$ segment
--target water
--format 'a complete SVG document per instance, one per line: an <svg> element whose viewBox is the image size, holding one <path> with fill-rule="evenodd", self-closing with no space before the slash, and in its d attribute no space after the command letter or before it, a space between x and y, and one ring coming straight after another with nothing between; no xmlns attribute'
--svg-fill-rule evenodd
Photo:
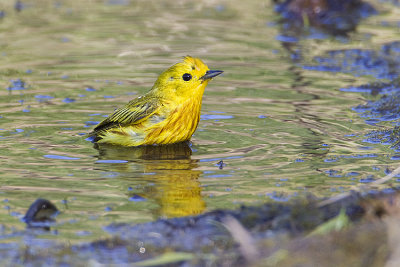
<svg viewBox="0 0 400 267"><path fill-rule="evenodd" d="M361 48L366 47L379 49L383 39L397 32L397 24L382 25L381 20L396 21L395 15L390 13L364 20L356 33L344 40L327 37L322 39L300 38L291 48L300 53L292 53L279 37L280 27L273 22L278 18L269 2L211 1L201 3L194 1L59 1L24 1L20 12L15 11L12 3L0 5L5 12L0 22L0 89L0 198L3 202L0 211L0 223L6 226L11 235L2 234L5 239L18 239L15 233L26 228L20 219L34 200L39 197L51 200L61 212L57 219L56 232L44 237L67 242L90 241L109 235L102 228L113 222L141 223L163 217L194 215L220 208L235 208L245 203L256 204L268 201L285 201L309 192L318 197L332 196L353 186L365 184L385 175L385 169L395 169L399 163L388 144L364 142L365 135L384 126L391 126L390 122L368 123L351 109L375 97L357 92L345 92L340 89L368 83L377 79L363 73L356 77L349 73L318 71L304 67L312 65L314 56L322 56L327 49ZM224 74L210 82L205 93L200 124L192 139L192 145L176 147L160 152L158 148L134 149L109 147L95 148L85 135L111 112L133 98L148 91L161 72L186 55L200 57L213 69L224 69ZM390 9L390 3L380 7Z"/></svg>

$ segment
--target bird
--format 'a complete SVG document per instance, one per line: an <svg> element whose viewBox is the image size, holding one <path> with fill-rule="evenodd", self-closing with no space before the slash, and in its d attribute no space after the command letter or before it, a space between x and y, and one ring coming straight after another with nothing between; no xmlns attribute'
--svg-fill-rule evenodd
<svg viewBox="0 0 400 267"><path fill-rule="evenodd" d="M166 145L189 141L196 129L200 119L200 113L202 102L202 97L206 86L211 79L224 72L220 70L210 70L208 67L201 59L189 56L185 56L183 61L172 66L160 74L158 78L149 92L132 100L122 107L118 109L97 125L89 135L93 142L99 144L108 144L131 147L150 145Z"/></svg>

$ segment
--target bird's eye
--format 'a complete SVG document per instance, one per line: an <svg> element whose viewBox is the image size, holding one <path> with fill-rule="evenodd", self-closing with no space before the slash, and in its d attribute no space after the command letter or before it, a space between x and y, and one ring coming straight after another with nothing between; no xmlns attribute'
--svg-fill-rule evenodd
<svg viewBox="0 0 400 267"><path fill-rule="evenodd" d="M184 81L188 81L192 79L192 75L188 73L185 73L185 75L184 73L182 77Z"/></svg>

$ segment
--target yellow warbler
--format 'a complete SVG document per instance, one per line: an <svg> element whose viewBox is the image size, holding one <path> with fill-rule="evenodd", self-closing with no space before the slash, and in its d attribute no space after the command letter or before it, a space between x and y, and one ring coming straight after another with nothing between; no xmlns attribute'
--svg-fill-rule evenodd
<svg viewBox="0 0 400 267"><path fill-rule="evenodd" d="M183 61L174 65L165 71L160 75L152 88L148 93L133 100L123 107L118 109L107 118L96 126L89 135L93 137L95 142L100 143L106 143L125 146L134 146L160 144L170 144L177 143L189 140L199 124L200 112L204 90L210 80L224 71L210 70L200 59L187 56Z"/></svg>

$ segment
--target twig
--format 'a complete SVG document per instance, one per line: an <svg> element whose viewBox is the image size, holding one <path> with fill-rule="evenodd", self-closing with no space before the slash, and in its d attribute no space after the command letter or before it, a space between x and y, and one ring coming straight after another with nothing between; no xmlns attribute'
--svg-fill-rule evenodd
<svg viewBox="0 0 400 267"><path fill-rule="evenodd" d="M257 248L254 243L254 240L251 235L240 223L240 222L231 216L227 216L223 221L223 223L227 230L229 231L233 238L240 246L239 248L241 253L247 261L252 262L259 258L259 252Z"/></svg>
<svg viewBox="0 0 400 267"><path fill-rule="evenodd" d="M351 192L346 192L334 196L318 203L317 207L322 207L328 205L346 198L350 196L351 194ZM400 167L397 168L389 174L382 178L374 181L369 184L370 186L382 184L388 181L398 174L400 174ZM352 190L356 192L358 192L365 188L366 187L353 187Z"/></svg>

